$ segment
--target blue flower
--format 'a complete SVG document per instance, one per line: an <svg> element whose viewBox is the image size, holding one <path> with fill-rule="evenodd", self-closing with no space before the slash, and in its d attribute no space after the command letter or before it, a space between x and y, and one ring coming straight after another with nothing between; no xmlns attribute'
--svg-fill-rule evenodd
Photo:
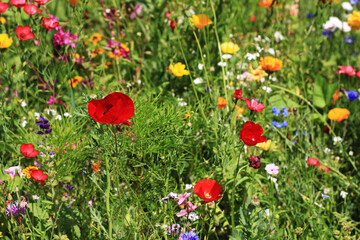
<svg viewBox="0 0 360 240"><path fill-rule="evenodd" d="M298 131L297 130L295 131L294 132L295 137L297 134L298 136Z"/></svg>
<svg viewBox="0 0 360 240"><path fill-rule="evenodd" d="M307 18L314 18L315 16L315 14L308 13L307 16Z"/></svg>
<svg viewBox="0 0 360 240"><path fill-rule="evenodd" d="M289 116L288 115L288 113L287 108L282 106L282 111L283 109L282 115L285 117Z"/></svg>
<svg viewBox="0 0 360 240"><path fill-rule="evenodd" d="M359 0L350 0L351 5L352 4L355 4L359 2Z"/></svg>
<svg viewBox="0 0 360 240"><path fill-rule="evenodd" d="M323 34L327 39L333 37L334 33L328 30L324 30L323 33Z"/></svg>
<svg viewBox="0 0 360 240"><path fill-rule="evenodd" d="M183 234L182 234L179 239L186 240L200 240L198 236L195 232L187 232Z"/></svg>
<svg viewBox="0 0 360 240"><path fill-rule="evenodd" d="M280 110L275 106L273 107L272 108L272 112L275 116L279 116L280 112Z"/></svg>
<svg viewBox="0 0 360 240"><path fill-rule="evenodd" d="M280 128L285 127L288 125L288 122L284 120L281 124L280 127Z"/></svg>
<svg viewBox="0 0 360 240"><path fill-rule="evenodd" d="M345 42L349 44L354 44L356 39L355 37L351 38L353 37L347 36L345 38Z"/></svg>
<svg viewBox="0 0 360 240"><path fill-rule="evenodd" d="M351 101L353 101L357 99L358 97L358 92L357 92L353 90L350 90L346 92L346 97Z"/></svg>
<svg viewBox="0 0 360 240"><path fill-rule="evenodd" d="M287 121L284 120L282 123L276 122L278 121L273 121L271 124L276 127L278 128L282 128L287 126L288 125Z"/></svg>

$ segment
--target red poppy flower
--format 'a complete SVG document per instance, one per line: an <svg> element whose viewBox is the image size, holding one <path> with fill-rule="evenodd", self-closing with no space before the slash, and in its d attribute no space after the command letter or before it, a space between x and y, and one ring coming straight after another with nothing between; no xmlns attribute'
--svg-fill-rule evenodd
<svg viewBox="0 0 360 240"><path fill-rule="evenodd" d="M128 125L132 125L132 123L126 121L131 118L134 114L134 104L130 97L122 93L118 92L115 92L108 95L102 100L93 100L88 103L88 112L91 117L97 122L109 124L118 124L122 123Z"/></svg>
<svg viewBox="0 0 360 240"><path fill-rule="evenodd" d="M22 7L26 4L26 0L10 0L10 4L16 7Z"/></svg>
<svg viewBox="0 0 360 240"><path fill-rule="evenodd" d="M34 0L35 2L41 5L43 5L50 1L51 0Z"/></svg>
<svg viewBox="0 0 360 240"><path fill-rule="evenodd" d="M47 18L43 17L43 25L46 29L51 30L56 28L57 26L58 28L59 22L54 18Z"/></svg>
<svg viewBox="0 0 360 240"><path fill-rule="evenodd" d="M323 172L330 172L331 171L329 167L319 164L318 167L318 169L322 171Z"/></svg>
<svg viewBox="0 0 360 240"><path fill-rule="evenodd" d="M44 186L44 182L48 177L48 175L47 174L43 174L43 171L41 170L34 170L33 172L32 170L31 177L35 180L37 180L37 182L42 182Z"/></svg>
<svg viewBox="0 0 360 240"><path fill-rule="evenodd" d="M22 27L23 26L18 26L16 30L16 33L18 37L22 40L27 41L25 40L33 39L35 37L33 33L31 32L31 28L30 26L26 26Z"/></svg>
<svg viewBox="0 0 360 240"><path fill-rule="evenodd" d="M250 121L247 121L240 132L240 138L244 143L245 144L249 146L253 146L257 144L258 143L265 142L266 140L267 139L263 136L261 136L263 133L263 129L261 126Z"/></svg>
<svg viewBox="0 0 360 240"><path fill-rule="evenodd" d="M194 193L200 197L205 201L207 202L211 202L220 199L222 196L220 194L222 190L222 188L220 184L214 180L210 179L204 179L199 181L198 181L196 185L194 187Z"/></svg>
<svg viewBox="0 0 360 240"><path fill-rule="evenodd" d="M255 99L247 100L249 99L242 99L245 100L246 104L247 104L247 108L253 111L258 112L263 112L261 111L265 108L263 104L262 103L258 103Z"/></svg>
<svg viewBox="0 0 360 240"><path fill-rule="evenodd" d="M235 99L240 99L245 100L241 98L242 94L242 90L240 89L236 90L235 91L235 92L233 96Z"/></svg>
<svg viewBox="0 0 360 240"><path fill-rule="evenodd" d="M4 13L7 9L9 4L7 3L2 3L1 0L0 1L0 13Z"/></svg>
<svg viewBox="0 0 360 240"><path fill-rule="evenodd" d="M35 157L40 153L38 151L34 151L35 147L31 144L22 144L20 147L21 154L26 158L30 158Z"/></svg>
<svg viewBox="0 0 360 240"><path fill-rule="evenodd" d="M176 28L177 22L174 20L170 20L170 26L172 29L173 30Z"/></svg>
<svg viewBox="0 0 360 240"><path fill-rule="evenodd" d="M318 160L319 159L308 157L307 163L311 166L319 166L320 164Z"/></svg>
<svg viewBox="0 0 360 240"><path fill-rule="evenodd" d="M34 4L26 4L23 9L25 13L31 16L36 14L37 12L37 6Z"/></svg>

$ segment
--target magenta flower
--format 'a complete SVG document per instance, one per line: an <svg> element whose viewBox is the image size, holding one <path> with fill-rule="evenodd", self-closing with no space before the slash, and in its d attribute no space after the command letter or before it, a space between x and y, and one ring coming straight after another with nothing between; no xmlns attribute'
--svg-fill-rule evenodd
<svg viewBox="0 0 360 240"><path fill-rule="evenodd" d="M180 206L185 205L186 205L186 198L190 196L192 194L190 193L186 193L184 194L180 194L178 195L178 199L175 200Z"/></svg>
<svg viewBox="0 0 360 240"><path fill-rule="evenodd" d="M12 167L11 167L7 169L4 170L4 172L10 176L11 180L13 180L16 175L17 172L21 178L22 178L24 174L22 172L20 166L14 166Z"/></svg>
<svg viewBox="0 0 360 240"><path fill-rule="evenodd" d="M267 164L265 168L265 170L266 170L268 174L272 175L273 174L278 174L279 172L279 167L277 166L273 163L271 164Z"/></svg>
<svg viewBox="0 0 360 240"><path fill-rule="evenodd" d="M76 46L76 42L74 41L78 39L78 34L74 35L69 32L65 32L64 33L63 28L61 28L60 31L54 34L53 35L53 46L55 47L65 45L69 45L73 48L77 47Z"/></svg>

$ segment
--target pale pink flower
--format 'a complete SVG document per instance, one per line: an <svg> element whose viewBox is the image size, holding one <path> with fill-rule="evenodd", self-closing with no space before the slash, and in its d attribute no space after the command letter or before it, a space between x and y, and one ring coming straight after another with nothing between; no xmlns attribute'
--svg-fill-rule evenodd
<svg viewBox="0 0 360 240"><path fill-rule="evenodd" d="M10 176L11 180L14 179L14 178L16 175L17 172L21 178L22 178L24 174L22 172L20 166L14 166L12 167L11 167L7 169L4 170L4 172Z"/></svg>
<svg viewBox="0 0 360 240"><path fill-rule="evenodd" d="M175 200L180 206L185 205L186 205L186 198L190 196L192 194L190 193L183 193L185 194L180 194L178 195L178 199Z"/></svg>

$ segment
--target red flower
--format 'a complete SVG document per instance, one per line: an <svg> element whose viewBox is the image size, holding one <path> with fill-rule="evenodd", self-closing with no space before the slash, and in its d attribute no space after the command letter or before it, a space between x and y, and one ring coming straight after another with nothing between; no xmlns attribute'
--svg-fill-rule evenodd
<svg viewBox="0 0 360 240"><path fill-rule="evenodd" d="M35 2L41 5L43 5L50 1L51 0L34 0Z"/></svg>
<svg viewBox="0 0 360 240"><path fill-rule="evenodd" d="M245 99L246 105L247 103L247 108L254 111L259 112L263 112L261 111L265 108L263 104L262 103L258 103L255 99L250 99L252 100Z"/></svg>
<svg viewBox="0 0 360 240"><path fill-rule="evenodd" d="M165 16L168 20L170 17L170 11L168 11L165 13Z"/></svg>
<svg viewBox="0 0 360 240"><path fill-rule="evenodd" d="M322 171L323 172L330 172L331 171L329 167L319 164L318 167L318 169Z"/></svg>
<svg viewBox="0 0 360 240"><path fill-rule="evenodd" d="M36 14L37 12L37 6L34 4L26 4L23 9L25 12L26 13L31 16Z"/></svg>
<svg viewBox="0 0 360 240"><path fill-rule="evenodd" d="M42 182L44 186L45 183L44 182L48 177L48 175L47 174L43 174L43 171L41 170L34 170L33 172L32 170L31 177L35 180L37 180L37 182Z"/></svg>
<svg viewBox="0 0 360 240"><path fill-rule="evenodd" d="M211 202L221 198L222 197L220 194L222 190L222 188L220 184L214 180L210 179L205 179L198 181L194 188L194 193L200 197L205 201L207 202Z"/></svg>
<svg viewBox="0 0 360 240"><path fill-rule="evenodd" d="M39 153L38 151L34 151L35 147L31 144L22 144L20 148L21 153L25 158L29 158L36 157Z"/></svg>
<svg viewBox="0 0 360 240"><path fill-rule="evenodd" d="M353 76L357 73L354 71L354 67L350 66L339 66L340 70L336 71L337 74L346 74L350 76Z"/></svg>
<svg viewBox="0 0 360 240"><path fill-rule="evenodd" d="M170 26L172 29L173 30L174 30L177 24L178 23L174 20L170 20Z"/></svg>
<svg viewBox="0 0 360 240"><path fill-rule="evenodd" d="M241 99L242 94L242 90L240 89L236 90L235 91L235 92L233 96L235 99L239 99L246 100L242 98Z"/></svg>
<svg viewBox="0 0 360 240"><path fill-rule="evenodd" d="M308 157L307 163L311 166L319 166L320 164L318 160L319 159Z"/></svg>
<svg viewBox="0 0 360 240"><path fill-rule="evenodd" d="M255 14L254 16L253 14L250 18L251 21L254 22L255 22L256 18Z"/></svg>
<svg viewBox="0 0 360 240"><path fill-rule="evenodd" d="M22 7L26 4L26 0L10 0L10 4L16 7Z"/></svg>
<svg viewBox="0 0 360 240"><path fill-rule="evenodd" d="M1 0L0 1L0 13L4 13L7 9L9 4L7 3L2 3Z"/></svg>
<svg viewBox="0 0 360 240"><path fill-rule="evenodd" d="M33 39L35 37L33 33L32 34L30 26L26 26L22 27L23 26L18 26L16 30L16 33L18 37L22 40L27 41L25 40Z"/></svg>
<svg viewBox="0 0 360 240"><path fill-rule="evenodd" d="M267 139L263 136L261 136L263 133L263 129L261 126L250 121L247 121L240 132L240 138L244 143L245 144L249 146L253 146L257 144L258 143L265 142L266 140Z"/></svg>
<svg viewBox="0 0 360 240"><path fill-rule="evenodd" d="M58 28L59 22L54 18L47 18L43 17L43 25L46 29L51 30L56 28L57 26Z"/></svg>
<svg viewBox="0 0 360 240"><path fill-rule="evenodd" d="M249 166L254 168L255 169L259 169L261 165L260 158L259 156L251 156L249 159L250 164L249 165Z"/></svg>
<svg viewBox="0 0 360 240"><path fill-rule="evenodd" d="M131 118L134 114L134 104L130 97L122 93L118 92L115 92L108 95L102 100L93 100L88 103L88 112L91 117L97 122L109 124L118 124L122 123L128 125L132 125L132 123L126 121Z"/></svg>

